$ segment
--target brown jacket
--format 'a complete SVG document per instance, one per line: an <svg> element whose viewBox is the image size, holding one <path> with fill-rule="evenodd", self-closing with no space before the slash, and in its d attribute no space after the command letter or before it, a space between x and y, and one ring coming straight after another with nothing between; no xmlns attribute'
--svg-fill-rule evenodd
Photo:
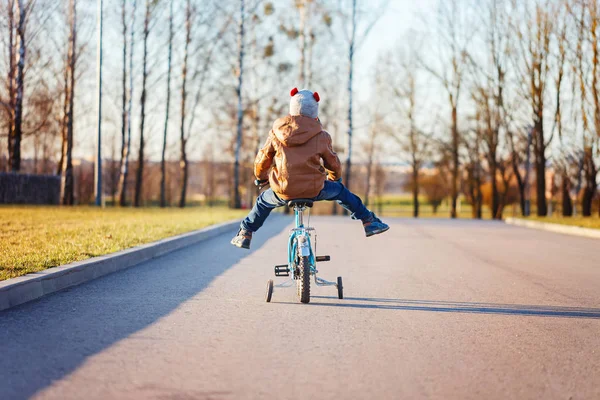
<svg viewBox="0 0 600 400"><path fill-rule="evenodd" d="M311 198L316 197L323 188L325 179L334 180L341 178L341 164L337 154L333 151L331 137L322 127L320 122L311 118L303 116L287 116L276 120L265 144L256 157L254 167L255 176L260 180L264 180L268 178L272 189L281 199Z"/></svg>

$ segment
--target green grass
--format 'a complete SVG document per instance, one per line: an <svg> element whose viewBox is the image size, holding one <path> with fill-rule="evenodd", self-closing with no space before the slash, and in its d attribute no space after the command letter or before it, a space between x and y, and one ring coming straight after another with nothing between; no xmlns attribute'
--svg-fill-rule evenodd
<svg viewBox="0 0 600 400"><path fill-rule="evenodd" d="M596 229L600 229L600 218L597 214L591 217L581 217L583 216L569 217L556 216L548 217L538 217L536 216L524 217L521 219L548 223L552 223L557 224L575 226Z"/></svg>
<svg viewBox="0 0 600 400"><path fill-rule="evenodd" d="M373 198L374 203L370 204L371 208L380 215L384 217L413 217L413 208L412 195L385 195L380 198ZM419 211L419 217L424 218L450 218L450 206L447 198L438 208L436 214L433 213L433 208L425 196L420 196L419 200L420 204ZM460 198L460 205L458 213L458 218L472 218L472 206L466 202L464 198ZM490 208L484 205L483 210L483 218L487 219L491 218Z"/></svg>
<svg viewBox="0 0 600 400"><path fill-rule="evenodd" d="M368 207L380 217L413 217L412 195L385 195L380 198L375 197L371 197ZM433 208L424 196L420 198L419 218L450 218L450 206L448 201L444 201L438 208L436 214L433 213ZM333 205L329 202L318 202L310 212L314 215L330 215ZM472 207L462 198L458 215L458 217L464 219L472 219ZM485 219L491 219L491 213L489 207L484 205L482 216ZM512 212L512 207L506 210Z"/></svg>
<svg viewBox="0 0 600 400"><path fill-rule="evenodd" d="M9 206L0 208L0 281L53 267L110 253L197 229L228 220L243 217L247 211L222 208L197 207L182 209L174 209L146 208L142 209L120 208L109 208L102 210L91 207L60 208L56 207L26 207Z"/></svg>

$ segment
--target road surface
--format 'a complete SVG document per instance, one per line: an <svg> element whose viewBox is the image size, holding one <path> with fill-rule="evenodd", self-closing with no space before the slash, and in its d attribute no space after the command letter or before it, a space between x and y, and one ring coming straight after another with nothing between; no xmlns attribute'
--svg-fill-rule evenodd
<svg viewBox="0 0 600 400"><path fill-rule="evenodd" d="M317 228L319 254L330 254L333 262L320 264L323 278L344 277L346 299L338 301L335 288L316 288L309 305L296 303L294 288L276 289L272 304L263 302L266 281L271 277L274 264L285 263L288 218L274 216L254 238L252 252L230 247L230 233L81 286L0 313L0 399L9 399L388 399L600 399L600 241L526 229L495 222L390 219L391 231L366 240L360 223L339 217L314 217L311 224Z"/></svg>

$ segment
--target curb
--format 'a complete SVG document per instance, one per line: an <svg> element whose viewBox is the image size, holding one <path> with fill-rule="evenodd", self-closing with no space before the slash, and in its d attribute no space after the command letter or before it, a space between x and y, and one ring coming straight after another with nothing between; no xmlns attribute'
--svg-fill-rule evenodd
<svg viewBox="0 0 600 400"><path fill-rule="evenodd" d="M598 239L600 239L600 229L595 229L564 225L543 222L522 220L522 219L509 217L505 219L505 223L512 225L547 231L569 235L576 236Z"/></svg>
<svg viewBox="0 0 600 400"><path fill-rule="evenodd" d="M128 268L157 257L220 235L239 226L239 220L214 225L209 227L109 254L53 268L0 282L0 311L34 300L46 295L90 281L108 274Z"/></svg>

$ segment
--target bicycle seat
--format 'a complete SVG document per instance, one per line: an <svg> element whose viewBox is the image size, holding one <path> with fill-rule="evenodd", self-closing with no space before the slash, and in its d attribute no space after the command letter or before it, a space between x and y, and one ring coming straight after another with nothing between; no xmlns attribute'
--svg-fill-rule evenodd
<svg viewBox="0 0 600 400"><path fill-rule="evenodd" d="M303 208L305 207L310 208L313 206L314 201L311 199L293 199L295 200L291 200L287 203L289 207L294 208L298 207Z"/></svg>

